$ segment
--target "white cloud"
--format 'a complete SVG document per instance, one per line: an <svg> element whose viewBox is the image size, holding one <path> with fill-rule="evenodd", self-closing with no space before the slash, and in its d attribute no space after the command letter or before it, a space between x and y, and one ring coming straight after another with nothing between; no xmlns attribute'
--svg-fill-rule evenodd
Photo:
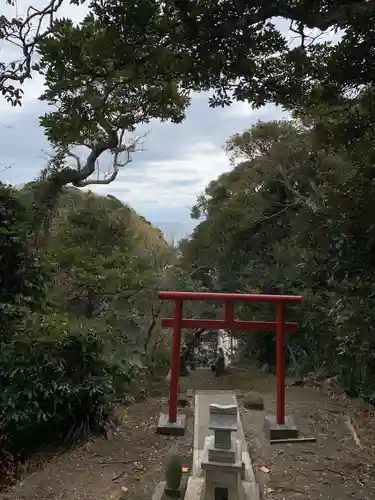
<svg viewBox="0 0 375 500"><path fill-rule="evenodd" d="M235 118L247 118L254 117L254 115L257 115L257 110L255 110L247 103L236 101L230 107L226 108L226 114L228 117Z"/></svg>
<svg viewBox="0 0 375 500"><path fill-rule="evenodd" d="M198 194L202 192L209 182L230 169L229 163L224 151L216 147L212 143L204 141L196 143L192 146L178 159L151 162L142 168L141 176L135 169L125 169L113 184L106 186L91 186L92 191L102 194L111 194L135 207L141 206L152 205L155 209L180 207L189 208L194 204Z"/></svg>
<svg viewBox="0 0 375 500"><path fill-rule="evenodd" d="M259 120L277 120L286 119L290 118L290 114L280 108L273 105L267 105L260 109L253 109L249 104L241 102L234 102L231 106L225 109L225 114L227 118L236 119L248 119L249 126L253 123Z"/></svg>

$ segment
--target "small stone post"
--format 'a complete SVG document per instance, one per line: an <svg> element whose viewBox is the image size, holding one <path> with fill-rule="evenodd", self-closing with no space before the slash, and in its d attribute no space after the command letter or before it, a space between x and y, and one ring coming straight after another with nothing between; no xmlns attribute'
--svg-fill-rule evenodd
<svg viewBox="0 0 375 500"><path fill-rule="evenodd" d="M166 458L165 480L165 487L164 491L166 496L176 498L180 497L181 493L182 466L181 456L178 451L174 446L169 451Z"/></svg>
<svg viewBox="0 0 375 500"><path fill-rule="evenodd" d="M182 499L184 495L184 489L186 486L182 481L182 458L176 447L172 447L166 455L165 470L165 480L158 483L153 493L152 500L163 500Z"/></svg>

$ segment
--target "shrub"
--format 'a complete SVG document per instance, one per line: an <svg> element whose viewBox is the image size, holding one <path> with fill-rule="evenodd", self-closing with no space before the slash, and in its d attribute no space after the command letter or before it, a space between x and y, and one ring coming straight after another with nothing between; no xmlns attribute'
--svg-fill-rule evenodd
<svg viewBox="0 0 375 500"><path fill-rule="evenodd" d="M106 339L111 332L100 331L87 322L78 322L76 317L72 323L67 316L54 314L43 316L34 314L23 323L22 327L9 343L3 343L0 355L0 385L3 393L0 402L1 426L1 434L6 437L6 448L13 454L28 453L48 440L73 440L98 428L106 417L111 400L116 397L116 389L129 382L134 375L134 368L124 360L119 360L109 351Z"/></svg>

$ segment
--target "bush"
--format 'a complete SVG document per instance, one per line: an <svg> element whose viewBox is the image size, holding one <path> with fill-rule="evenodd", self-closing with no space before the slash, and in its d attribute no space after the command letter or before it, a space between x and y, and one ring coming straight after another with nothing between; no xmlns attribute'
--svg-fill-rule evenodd
<svg viewBox="0 0 375 500"><path fill-rule="evenodd" d="M106 417L110 402L117 396L116 392L134 377L134 367L119 359L109 352L106 338L111 333L97 330L87 321L78 323L76 317L72 323L67 316L54 314L43 316L33 314L22 326L11 342L3 343L0 354L0 383L2 394L0 403L1 425L1 435L6 437L6 449L13 454L26 454L48 441L65 440L74 440L100 427Z"/></svg>

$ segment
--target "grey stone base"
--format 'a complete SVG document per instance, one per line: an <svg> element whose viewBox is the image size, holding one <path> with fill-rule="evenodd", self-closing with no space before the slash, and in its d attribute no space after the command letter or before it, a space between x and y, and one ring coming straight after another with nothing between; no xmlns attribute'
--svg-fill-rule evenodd
<svg viewBox="0 0 375 500"><path fill-rule="evenodd" d="M157 428L157 433L164 435L183 436L185 432L186 426L186 415L182 414L178 414L176 422L173 423L169 422L168 414L160 413Z"/></svg>
<svg viewBox="0 0 375 500"><path fill-rule="evenodd" d="M166 481L159 482L156 487L152 496L152 500L168 500L173 498L178 499L183 499L186 491L188 478L187 474L183 474L179 491L169 492L172 494L168 494L168 489L166 492Z"/></svg>
<svg viewBox="0 0 375 500"><path fill-rule="evenodd" d="M275 416L266 416L264 423L264 429L268 438L268 439L272 440L294 438L298 438L299 434L299 429L294 423L292 418L287 416L285 418L285 425L277 425Z"/></svg>

